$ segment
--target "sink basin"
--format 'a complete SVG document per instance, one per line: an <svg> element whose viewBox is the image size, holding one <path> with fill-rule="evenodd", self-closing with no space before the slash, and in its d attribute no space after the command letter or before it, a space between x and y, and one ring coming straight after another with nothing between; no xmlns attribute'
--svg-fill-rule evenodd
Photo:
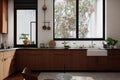
<svg viewBox="0 0 120 80"><path fill-rule="evenodd" d="M88 48L87 51L87 56L107 56L107 50L106 50L102 48Z"/></svg>

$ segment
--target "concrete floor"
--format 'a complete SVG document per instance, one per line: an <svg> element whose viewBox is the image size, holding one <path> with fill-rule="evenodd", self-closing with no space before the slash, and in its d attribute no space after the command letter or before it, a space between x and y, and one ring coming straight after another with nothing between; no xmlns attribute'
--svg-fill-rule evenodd
<svg viewBox="0 0 120 80"><path fill-rule="evenodd" d="M108 72L79 72L75 73L77 72L73 73L75 72L66 73L62 73L52 72L54 73L48 72L50 73L42 73L38 76L38 80L120 80L120 71L119 73L117 72L110 72L112 73Z"/></svg>
<svg viewBox="0 0 120 80"><path fill-rule="evenodd" d="M40 74L38 73L34 73L34 75L38 76L38 80L120 80L120 72L71 72L67 73L66 71L66 73L58 72L41 72ZM5 79L6 80L23 80L23 78L21 74L19 73L16 74L11 76Z"/></svg>

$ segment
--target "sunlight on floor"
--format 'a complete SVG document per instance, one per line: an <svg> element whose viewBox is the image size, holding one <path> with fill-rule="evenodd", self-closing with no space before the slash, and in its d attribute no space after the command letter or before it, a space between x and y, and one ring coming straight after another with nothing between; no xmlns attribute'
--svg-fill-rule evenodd
<svg viewBox="0 0 120 80"><path fill-rule="evenodd" d="M72 76L72 79L70 80L96 80L92 78L93 77L83 76Z"/></svg>
<svg viewBox="0 0 120 80"><path fill-rule="evenodd" d="M120 73L106 73L102 72L104 73L97 72L93 73L95 72L87 72L89 73L85 72L75 72L77 73L73 72L74 73L70 72L66 73L56 72L50 72L46 73L42 72L44 73L40 73L38 80L120 80Z"/></svg>

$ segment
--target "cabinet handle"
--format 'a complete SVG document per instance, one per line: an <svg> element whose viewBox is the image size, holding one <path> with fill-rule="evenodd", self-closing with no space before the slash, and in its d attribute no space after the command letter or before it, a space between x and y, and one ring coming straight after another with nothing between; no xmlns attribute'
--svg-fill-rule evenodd
<svg viewBox="0 0 120 80"><path fill-rule="evenodd" d="M8 58L4 58L4 61L8 60L6 59Z"/></svg>

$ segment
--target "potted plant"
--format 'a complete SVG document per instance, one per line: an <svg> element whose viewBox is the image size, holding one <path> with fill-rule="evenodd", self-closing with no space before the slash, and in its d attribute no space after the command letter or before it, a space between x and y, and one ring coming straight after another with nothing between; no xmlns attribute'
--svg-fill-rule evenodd
<svg viewBox="0 0 120 80"><path fill-rule="evenodd" d="M106 41L108 47L111 48L113 48L117 43L119 41L112 38L108 37L105 41Z"/></svg>
<svg viewBox="0 0 120 80"><path fill-rule="evenodd" d="M69 44L68 43L70 42L66 41L65 41L61 44L64 44L64 48L66 49L70 48Z"/></svg>
<svg viewBox="0 0 120 80"><path fill-rule="evenodd" d="M29 35L29 34L22 33L19 38L19 39L23 39L24 46L25 45L29 45L30 44L30 40L28 39Z"/></svg>

